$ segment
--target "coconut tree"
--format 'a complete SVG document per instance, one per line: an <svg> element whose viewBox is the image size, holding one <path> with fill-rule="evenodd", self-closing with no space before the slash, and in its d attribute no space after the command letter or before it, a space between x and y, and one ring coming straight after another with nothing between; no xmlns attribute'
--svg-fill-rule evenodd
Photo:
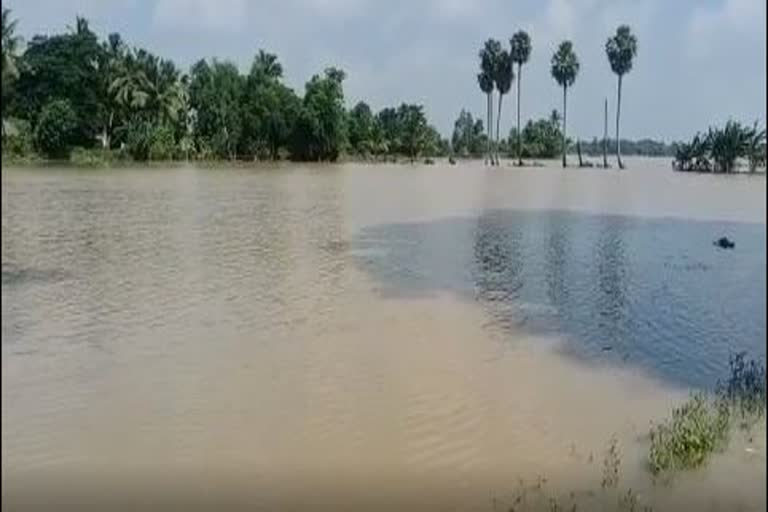
<svg viewBox="0 0 768 512"><path fill-rule="evenodd" d="M530 37L526 31L519 31L514 34L510 40L511 50L510 52L512 61L517 64L518 68L517 79L517 148L518 164L522 166L521 147L521 125L520 118L521 104L520 100L521 94L522 65L528 61L532 49Z"/></svg>
<svg viewBox="0 0 768 512"><path fill-rule="evenodd" d="M494 82L499 94L498 103L498 113L496 121L496 137L495 160L495 165L499 165L499 158L498 154L500 127L500 121L502 109L502 104L503 96L508 93L511 88L512 83L514 79L513 64L509 52L503 50L498 54L494 68Z"/></svg>
<svg viewBox="0 0 768 512"><path fill-rule="evenodd" d="M568 87L572 86L579 71L580 65L577 57L573 50L573 46L571 41L566 40L561 43L551 60L551 74L558 84L563 87L563 114L562 118L563 122L562 137L562 165L566 168L566 129L567 107L567 93Z"/></svg>
<svg viewBox="0 0 768 512"><path fill-rule="evenodd" d="M631 32L630 27L626 25L621 25L616 29L616 34L608 39L605 47L607 56L612 70L618 77L617 96L616 123L616 148L618 165L622 170L624 166L621 159L620 146L620 137L619 133L620 127L621 98L622 88L622 80L623 76L631 71L632 67L632 61L637 53L637 39Z"/></svg>

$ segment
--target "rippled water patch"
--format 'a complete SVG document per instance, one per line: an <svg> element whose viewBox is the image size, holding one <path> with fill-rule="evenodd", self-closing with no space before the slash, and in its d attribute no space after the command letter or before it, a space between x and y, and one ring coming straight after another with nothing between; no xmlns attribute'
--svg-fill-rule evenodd
<svg viewBox="0 0 768 512"><path fill-rule="evenodd" d="M489 210L477 217L458 217L422 223L383 224L364 229L356 239L357 261L380 282L386 294L424 294L448 290L481 302L497 326L563 335L568 341L563 349L571 355L586 360L640 365L651 372L679 384L708 388L726 372L729 352L744 350L756 357L765 358L766 315L765 226L760 224L643 218L555 211ZM736 241L736 250L720 250L711 242L723 234Z"/></svg>

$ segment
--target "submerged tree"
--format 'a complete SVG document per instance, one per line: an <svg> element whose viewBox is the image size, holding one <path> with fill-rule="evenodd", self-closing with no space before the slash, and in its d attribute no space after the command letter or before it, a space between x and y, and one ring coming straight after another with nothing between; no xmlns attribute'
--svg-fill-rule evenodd
<svg viewBox="0 0 768 512"><path fill-rule="evenodd" d="M560 44L551 61L551 74L558 84L563 87L563 106L562 153L562 165L566 168L566 149L567 151L566 136L567 100L567 93L568 87L572 86L579 71L580 65L577 57L573 50L573 46L571 41L565 41Z"/></svg>
<svg viewBox="0 0 768 512"><path fill-rule="evenodd" d="M608 39L605 46L606 52L612 71L618 76L617 95L616 126L616 149L619 168L624 168L621 158L619 129L620 125L621 100L622 88L622 80L623 76L631 71L633 58L637 55L637 39L631 32L630 27L626 25L621 25L616 29L616 34Z"/></svg>
<svg viewBox="0 0 768 512"><path fill-rule="evenodd" d="M496 121L496 146L494 154L495 160L495 164L499 166L499 158L498 154L499 148L500 121L501 117L503 96L509 92L514 78L513 65L509 52L503 50L497 56L494 68L494 82L499 93L498 104L498 113Z"/></svg>
<svg viewBox="0 0 768 512"><path fill-rule="evenodd" d="M512 61L517 64L518 68L517 79L517 150L518 164L522 166L521 143L521 127L520 123L521 103L521 92L522 70L522 65L528 61L532 49L530 37L525 31L518 31L512 37L510 41L510 52Z"/></svg>

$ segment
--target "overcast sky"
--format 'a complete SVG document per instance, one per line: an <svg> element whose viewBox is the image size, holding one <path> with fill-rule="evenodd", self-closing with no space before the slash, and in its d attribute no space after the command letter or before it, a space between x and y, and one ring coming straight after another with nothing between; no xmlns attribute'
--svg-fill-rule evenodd
<svg viewBox="0 0 768 512"><path fill-rule="evenodd" d="M254 53L261 47L277 54L284 67L288 84L300 93L309 77L331 64L346 70L345 94L350 106L363 98L375 109L404 102L423 103L431 120L445 136L450 134L456 117L462 106L484 117L486 100L477 87L478 50L486 38L495 37L508 45L509 36L521 27L531 34L533 50L529 64L523 68L523 119L561 109L562 95L549 73L550 57L560 40L572 39L582 68L568 98L569 133L585 138L602 134L603 98L608 97L611 117L615 108L616 82L604 53L605 40L621 22L629 24L639 39L638 55L631 73L623 82L622 136L673 139L687 138L696 131L731 118L747 122L766 119L766 0L250 0L3 0L3 6L12 8L22 36L28 40L33 34L58 32L73 24L76 13L90 19L92 29L102 35L118 30L128 42L173 59L185 69L200 57L228 58L247 71ZM505 98L501 132L507 133L515 116L514 94Z"/></svg>

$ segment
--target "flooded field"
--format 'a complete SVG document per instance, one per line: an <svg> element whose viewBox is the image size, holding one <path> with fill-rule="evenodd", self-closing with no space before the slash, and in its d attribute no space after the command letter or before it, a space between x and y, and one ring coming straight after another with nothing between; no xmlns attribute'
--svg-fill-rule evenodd
<svg viewBox="0 0 768 512"><path fill-rule="evenodd" d="M481 162L428 166L358 164L214 169L2 169L2 471L4 500L47 499L136 490L192 500L247 503L257 509L326 509L505 510L516 488L544 478L550 496L600 490L603 456L612 434L620 441L622 489L632 488L657 510L765 510L765 422L747 436L740 434L706 469L681 476L672 486L653 486L646 468L649 422L662 419L691 389L710 389L727 373L728 354L740 350L765 361L766 316L765 177L696 175L671 172L668 160L628 160L628 170L484 167ZM711 242L724 234L736 241L735 250L719 250Z"/></svg>

